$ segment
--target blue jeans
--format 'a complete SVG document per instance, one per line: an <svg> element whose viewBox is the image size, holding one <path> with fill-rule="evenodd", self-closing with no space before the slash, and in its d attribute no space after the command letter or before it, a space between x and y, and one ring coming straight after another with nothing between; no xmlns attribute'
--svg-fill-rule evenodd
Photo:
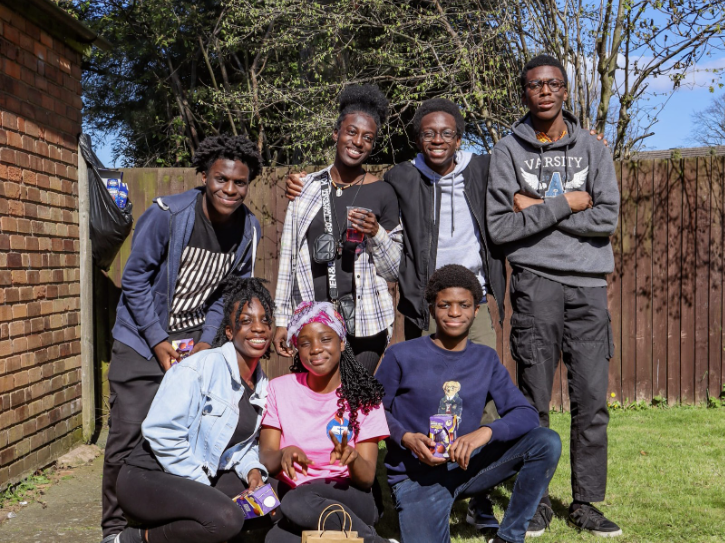
<svg viewBox="0 0 725 543"><path fill-rule="evenodd" d="M435 542L450 543L449 519L454 500L472 497L494 487L514 475L518 474L506 513L498 531L498 537L512 543L523 543L527 527L536 510L538 504L555 472L561 452L561 442L557 433L547 428L536 428L513 443L497 443L485 446L475 451L471 458L468 469L464 471L455 463L449 463L429 470L393 485L392 489L399 518L402 539L403 543Z"/></svg>

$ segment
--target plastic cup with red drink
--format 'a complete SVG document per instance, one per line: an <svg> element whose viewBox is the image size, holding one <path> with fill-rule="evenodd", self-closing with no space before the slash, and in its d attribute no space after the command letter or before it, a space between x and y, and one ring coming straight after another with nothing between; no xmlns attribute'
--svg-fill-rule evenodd
<svg viewBox="0 0 725 543"><path fill-rule="evenodd" d="M364 233L357 230L349 218L351 211L369 212L373 211L365 207L353 206L347 206L347 214L348 218L347 220L346 241L354 243L361 243L364 238Z"/></svg>

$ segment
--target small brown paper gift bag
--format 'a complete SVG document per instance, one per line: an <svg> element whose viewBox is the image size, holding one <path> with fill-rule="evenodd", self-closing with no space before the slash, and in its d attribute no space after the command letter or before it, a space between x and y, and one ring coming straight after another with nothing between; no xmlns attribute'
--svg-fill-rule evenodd
<svg viewBox="0 0 725 543"><path fill-rule="evenodd" d="M344 509L341 504L332 504L325 509L320 515L317 530L307 530L302 532L302 538L301 543L320 543L329 542L364 543L363 538L359 537L356 531L351 531L352 523L350 515ZM334 514L340 514L343 516L342 527L342 531L336 531L324 529L327 519Z"/></svg>

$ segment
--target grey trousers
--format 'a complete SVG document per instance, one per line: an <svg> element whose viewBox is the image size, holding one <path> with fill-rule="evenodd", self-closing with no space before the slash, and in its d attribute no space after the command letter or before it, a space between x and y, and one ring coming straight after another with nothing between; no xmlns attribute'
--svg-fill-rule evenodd
<svg viewBox="0 0 725 543"><path fill-rule="evenodd" d="M604 501L607 475L607 428L609 416L606 398L608 383L609 360L613 354L613 344L610 317L607 307L606 287L575 287L562 284L537 275L531 271L514 268L511 280L511 299L513 310L511 321L511 353L517 364L518 385L524 395L538 411L541 425L549 427L549 413L553 382L561 353L566 367L571 408L570 452L572 493L575 500L594 502Z"/></svg>

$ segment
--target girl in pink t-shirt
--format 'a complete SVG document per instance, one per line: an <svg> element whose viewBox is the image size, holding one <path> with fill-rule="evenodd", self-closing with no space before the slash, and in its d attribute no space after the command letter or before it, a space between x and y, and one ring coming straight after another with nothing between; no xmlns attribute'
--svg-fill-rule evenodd
<svg viewBox="0 0 725 543"><path fill-rule="evenodd" d="M293 373L271 380L268 391L267 404L260 437L260 459L269 472L292 487L283 497L280 507L285 518L268 533L265 543L300 542L302 530L315 529L321 512L330 504L340 503L352 517L352 528L368 543L377 543L389 541L378 536L373 527L378 515L371 489L375 476L378 448L378 442L390 435L381 402L384 392L380 383L359 364L345 340L345 324L329 302L304 302L296 309L288 327L288 340L297 350L291 369ZM340 515L332 515L326 526L331 529L341 529Z"/></svg>

